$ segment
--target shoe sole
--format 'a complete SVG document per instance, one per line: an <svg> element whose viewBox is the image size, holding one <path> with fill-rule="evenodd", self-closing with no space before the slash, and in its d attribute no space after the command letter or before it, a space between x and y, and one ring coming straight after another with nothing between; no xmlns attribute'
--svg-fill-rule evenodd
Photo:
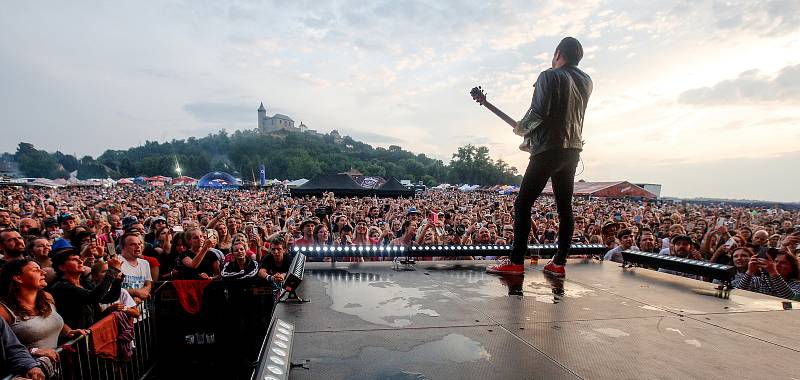
<svg viewBox="0 0 800 380"><path fill-rule="evenodd" d="M490 274L497 274L504 275L502 274L509 275L524 275L524 271L504 271L490 270L488 268L486 272Z"/></svg>
<svg viewBox="0 0 800 380"><path fill-rule="evenodd" d="M556 277L563 278L565 277L565 273L554 272L549 270L545 270L547 269L543 270L543 273Z"/></svg>

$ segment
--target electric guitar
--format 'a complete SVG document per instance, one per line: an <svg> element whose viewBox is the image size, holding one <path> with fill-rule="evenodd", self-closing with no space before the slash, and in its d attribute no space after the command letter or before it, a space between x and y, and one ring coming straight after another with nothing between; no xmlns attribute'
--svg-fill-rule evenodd
<svg viewBox="0 0 800 380"><path fill-rule="evenodd" d="M513 128L516 128L517 122L488 101L487 102L486 95L483 89L479 86L473 88L470 92L470 94L475 101L482 106L486 107L488 109L508 124Z"/></svg>

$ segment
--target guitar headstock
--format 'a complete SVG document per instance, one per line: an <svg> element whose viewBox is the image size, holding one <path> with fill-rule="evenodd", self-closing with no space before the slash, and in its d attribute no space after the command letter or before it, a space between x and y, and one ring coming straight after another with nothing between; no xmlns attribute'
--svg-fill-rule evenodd
<svg viewBox="0 0 800 380"><path fill-rule="evenodd" d="M486 101L486 93L482 90L481 86L477 86L479 87L474 87L470 92L470 94L475 101L481 105L483 105Z"/></svg>

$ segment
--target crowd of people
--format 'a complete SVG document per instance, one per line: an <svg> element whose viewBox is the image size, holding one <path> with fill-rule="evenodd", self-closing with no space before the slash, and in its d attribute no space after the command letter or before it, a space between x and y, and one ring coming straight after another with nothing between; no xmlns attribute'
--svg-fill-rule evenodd
<svg viewBox="0 0 800 380"><path fill-rule="evenodd" d="M55 351L59 339L77 337L107 312L118 311L136 317L138 304L152 297L153 282L184 279L260 280L276 286L284 280L292 258L291 247L309 245L367 245L512 244L515 239L526 239L531 243L555 243L560 222L551 199L543 198L534 204L529 236L515 236L513 222L515 196L484 192L428 191L414 198L337 197L332 193L310 198L291 198L284 188L241 190L200 190L184 187L150 189L137 186L0 189L0 331L6 356L1 370L41 379L41 368L59 359ZM800 212L769 208L753 208L681 203L577 198L573 203L576 224L572 242L604 244L607 248L604 260L621 261L623 250L639 250L732 265L737 268L734 287L800 301L800 270L796 256L800 242Z"/></svg>

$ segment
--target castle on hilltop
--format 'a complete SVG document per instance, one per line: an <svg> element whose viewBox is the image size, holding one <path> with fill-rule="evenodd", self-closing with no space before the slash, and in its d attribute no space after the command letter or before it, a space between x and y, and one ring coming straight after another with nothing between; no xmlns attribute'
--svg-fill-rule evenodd
<svg viewBox="0 0 800 380"><path fill-rule="evenodd" d="M308 131L308 127L301 122L299 126L295 128L295 121L287 115L280 114L276 114L272 116L267 116L265 106L264 108L263 101L257 111L258 113L258 125L257 130L263 133L267 133L284 130L299 132L304 132Z"/></svg>

